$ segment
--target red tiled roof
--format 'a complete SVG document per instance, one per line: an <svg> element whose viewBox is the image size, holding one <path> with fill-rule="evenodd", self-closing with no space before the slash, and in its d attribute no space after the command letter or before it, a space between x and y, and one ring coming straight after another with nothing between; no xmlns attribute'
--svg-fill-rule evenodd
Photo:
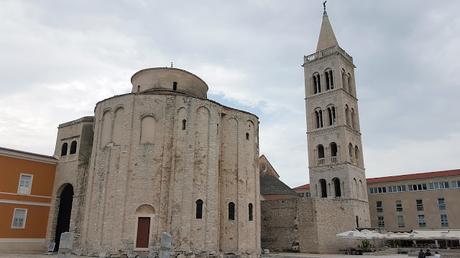
<svg viewBox="0 0 460 258"><path fill-rule="evenodd" d="M451 176L460 175L460 169L455 169L453 170L437 171L431 172L417 173L402 175L391 176L372 178L368 178L366 183L394 182L399 181L409 180L424 179Z"/></svg>
<svg viewBox="0 0 460 258"><path fill-rule="evenodd" d="M293 188L294 191L309 190L310 188L310 184L306 184L304 185L303 185Z"/></svg>

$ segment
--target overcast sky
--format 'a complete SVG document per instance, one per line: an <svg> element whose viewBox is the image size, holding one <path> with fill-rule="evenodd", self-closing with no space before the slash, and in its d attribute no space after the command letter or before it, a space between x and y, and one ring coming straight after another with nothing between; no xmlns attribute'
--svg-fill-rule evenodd
<svg viewBox="0 0 460 258"><path fill-rule="evenodd" d="M172 60L176 67L191 71L207 82L210 88L208 97L226 105L253 112L260 117L260 153L265 154L286 183L293 187L308 182L303 71L301 67L303 56L315 52L323 12L321 1L290 0L214 1L144 1L140 0L112 1L15 1L1 0L0 5L0 115L0 146L51 155L54 149L58 124L92 114L96 102L108 97L129 92L131 75L143 68L169 65ZM328 0L328 14L340 45L354 58L367 177L460 168L460 118L458 105L460 98L460 1L348 1Z"/></svg>

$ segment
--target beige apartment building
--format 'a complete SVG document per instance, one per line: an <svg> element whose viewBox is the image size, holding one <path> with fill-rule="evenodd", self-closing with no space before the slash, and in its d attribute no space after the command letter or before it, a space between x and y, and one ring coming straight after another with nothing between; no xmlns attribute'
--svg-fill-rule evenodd
<svg viewBox="0 0 460 258"><path fill-rule="evenodd" d="M414 229L460 229L460 169L452 170L391 176L367 179L368 187L369 205L371 217L371 226L377 228L382 228L389 231L408 231Z"/></svg>

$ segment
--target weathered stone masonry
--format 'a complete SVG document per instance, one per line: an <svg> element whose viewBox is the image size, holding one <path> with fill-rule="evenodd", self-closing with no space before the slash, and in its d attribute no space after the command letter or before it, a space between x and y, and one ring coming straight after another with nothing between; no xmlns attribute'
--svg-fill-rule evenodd
<svg viewBox="0 0 460 258"><path fill-rule="evenodd" d="M154 68L139 71L132 78L133 88L132 93L112 97L96 104L94 120L94 136L89 164L79 173L75 164L67 165L60 159L57 173L62 175L55 181L58 187L65 183L71 183L76 188L81 199L73 204L70 230L76 233L76 249L88 254L117 254L123 251L124 243L131 242L137 251L146 251L145 240L150 245L157 244L162 232L171 232L173 239L173 249L177 252L201 254L230 253L255 256L260 252L260 221L258 158L258 118L253 114L223 106L206 98L208 86L198 77L183 70L172 68ZM56 147L57 153L66 137L81 134L78 119L71 131L67 132L69 126L60 125ZM147 222L147 228L142 228L141 221ZM49 215L56 218L56 210ZM55 225L50 223L50 233ZM47 239L53 240L52 232ZM146 229L148 236L142 235Z"/></svg>

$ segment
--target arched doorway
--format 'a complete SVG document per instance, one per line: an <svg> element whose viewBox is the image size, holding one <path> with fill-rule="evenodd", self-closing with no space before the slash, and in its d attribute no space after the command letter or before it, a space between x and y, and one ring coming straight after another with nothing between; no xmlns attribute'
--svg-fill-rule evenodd
<svg viewBox="0 0 460 258"><path fill-rule="evenodd" d="M150 238L151 232L151 225L155 210L154 210L153 206L152 206L148 204L143 204L136 209L137 224L136 235L135 248L138 249L145 249L149 247Z"/></svg>
<svg viewBox="0 0 460 258"><path fill-rule="evenodd" d="M59 196L59 200L58 214L55 232L55 246L54 251L59 251L60 237L63 232L68 232L70 227L70 222L72 206L73 197L74 193L73 188L71 184L66 184L63 188Z"/></svg>

